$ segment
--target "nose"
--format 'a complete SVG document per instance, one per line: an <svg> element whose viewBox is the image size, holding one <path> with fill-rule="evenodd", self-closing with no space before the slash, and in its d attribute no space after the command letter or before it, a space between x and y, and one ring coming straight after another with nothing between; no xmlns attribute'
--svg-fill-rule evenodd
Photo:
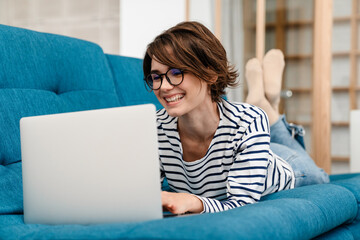
<svg viewBox="0 0 360 240"><path fill-rule="evenodd" d="M161 90L166 91L170 90L174 88L174 86L170 84L166 77L167 76L163 76L162 84L160 88Z"/></svg>

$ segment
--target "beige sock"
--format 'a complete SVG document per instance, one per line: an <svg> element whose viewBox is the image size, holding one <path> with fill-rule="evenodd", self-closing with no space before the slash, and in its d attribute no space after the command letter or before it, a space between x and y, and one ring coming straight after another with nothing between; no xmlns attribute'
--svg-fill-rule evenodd
<svg viewBox="0 0 360 240"><path fill-rule="evenodd" d="M245 68L245 75L248 87L248 95L246 99L247 103L257 106L264 110L268 116L270 125L274 123L278 120L279 116L278 112L273 109L273 108L265 96L264 89L263 72L260 61L256 57L248 61Z"/></svg>
<svg viewBox="0 0 360 240"><path fill-rule="evenodd" d="M280 97L282 82L282 77L285 64L284 57L283 53L278 49L273 49L268 51L264 57L263 62L263 70L265 95L272 107L277 111L279 110Z"/></svg>
<svg viewBox="0 0 360 240"><path fill-rule="evenodd" d="M256 105L264 98L265 98L264 92L263 79L263 73L260 61L256 58L251 58L247 63L245 67L245 77L247 82L248 90L248 95L246 99L246 102L251 104Z"/></svg>

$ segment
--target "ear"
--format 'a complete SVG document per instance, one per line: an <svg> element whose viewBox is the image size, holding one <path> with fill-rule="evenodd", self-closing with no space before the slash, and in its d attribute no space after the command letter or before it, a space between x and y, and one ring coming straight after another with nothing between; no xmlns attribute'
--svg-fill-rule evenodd
<svg viewBox="0 0 360 240"><path fill-rule="evenodd" d="M218 79L218 75L215 75L211 78L210 79L211 84L215 84Z"/></svg>
<svg viewBox="0 0 360 240"><path fill-rule="evenodd" d="M214 75L214 76L210 78L208 84L207 83L208 89L208 91L211 96L211 86L215 84L218 79L218 75Z"/></svg>

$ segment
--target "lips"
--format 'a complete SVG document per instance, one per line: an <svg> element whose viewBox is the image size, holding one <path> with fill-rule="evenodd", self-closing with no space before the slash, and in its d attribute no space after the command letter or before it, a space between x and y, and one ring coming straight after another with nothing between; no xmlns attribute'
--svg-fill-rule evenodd
<svg viewBox="0 0 360 240"><path fill-rule="evenodd" d="M173 103L178 101L182 99L185 95L186 94L175 94L177 95L173 95L168 97L164 97L165 100L169 103Z"/></svg>

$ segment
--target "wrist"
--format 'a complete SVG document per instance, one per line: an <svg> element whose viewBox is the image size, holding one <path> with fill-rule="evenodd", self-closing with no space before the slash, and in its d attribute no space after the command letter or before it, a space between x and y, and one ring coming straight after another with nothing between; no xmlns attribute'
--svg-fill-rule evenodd
<svg viewBox="0 0 360 240"><path fill-rule="evenodd" d="M199 213L203 212L204 209L202 200L198 197L196 195L190 194L191 198L191 203L190 207L189 212L195 213Z"/></svg>

